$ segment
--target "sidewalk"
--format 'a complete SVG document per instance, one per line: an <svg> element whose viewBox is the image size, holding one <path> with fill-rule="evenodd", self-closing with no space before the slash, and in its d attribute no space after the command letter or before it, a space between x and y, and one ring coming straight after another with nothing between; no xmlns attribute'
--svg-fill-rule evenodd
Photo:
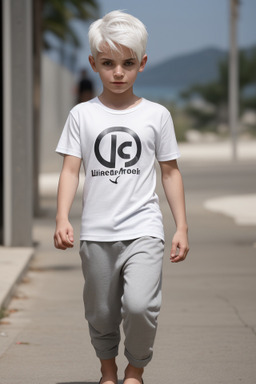
<svg viewBox="0 0 256 384"><path fill-rule="evenodd" d="M27 270L27 268L33 256L34 252L33 248L14 248L0 247L0 309L7 307L10 300L15 292L17 284L19 283Z"/></svg>
<svg viewBox="0 0 256 384"><path fill-rule="evenodd" d="M16 285L22 277L33 256L33 249L29 248L12 248L0 247L0 308L6 307L15 290ZM220 212L232 217L240 225L256 225L256 209L251 210L251 206L256 207L256 190L254 195L246 196L225 196L220 199L211 200L204 203L205 208L216 212ZM179 145L181 153L180 163L190 163L211 162L232 161L232 147L230 142L224 142L202 143L182 143ZM57 187L59 174L53 173L49 174L40 174L40 187L41 195L47 197L56 196ZM238 144L237 151L238 161L255 161L256 167L256 141L242 141ZM81 178L78 193L82 193L83 176Z"/></svg>
<svg viewBox="0 0 256 384"><path fill-rule="evenodd" d="M169 252L171 245L171 236L166 236L166 249L163 272L163 303L152 363L146 368L144 378L145 384L183 383L200 384L225 383L240 384L254 384L256 375L255 357L256 353L256 321L255 298L256 286L255 227L251 225L239 225L225 215L213 215L208 209L216 209L215 201L221 198L224 206L230 205L232 211L236 211L236 206L243 204L243 214L248 211L246 203L254 192L254 153L234 167L224 159L215 166L213 157L221 148L208 148L211 156L203 160L198 158L198 151L192 156L194 147L181 145L181 150L184 155L180 163L184 172L187 188L187 206L190 228L191 250L186 262L174 265L169 262ZM23 284L19 285L16 296L10 304L9 309L14 310L1 326L0 339L0 384L97 384L100 378L99 368L92 348L84 317L82 301L83 281L78 250L80 241L76 238L75 249L64 252L55 250L51 241L54 230L54 212L57 177L52 175L42 175L41 186L44 197L42 204L48 213L34 222L34 238L39 244ZM173 234L174 227L162 188L159 194L167 234ZM77 235L79 230L80 199L76 199L70 219ZM121 342L118 360L120 381L126 364ZM242 169L245 175L243 179L238 179ZM247 191L247 196L238 195L242 191ZM219 200L216 208L220 208Z"/></svg>
<svg viewBox="0 0 256 384"><path fill-rule="evenodd" d="M245 195L225 196L220 198L204 201L204 207L210 211L224 214L234 219L237 225L256 225L256 190L255 194ZM179 145L181 153L181 162L210 162L216 163L217 168L220 161L227 161L232 162L232 146L230 142L224 141L226 142L201 143L196 143L192 144L186 143ZM238 142L237 149L237 161L255 161L255 170L256 168L256 141L246 141ZM256 170L255 172L255 178L256 176Z"/></svg>
<svg viewBox="0 0 256 384"><path fill-rule="evenodd" d="M226 161L233 162L232 156L233 150L232 145L230 141L219 141L215 142L185 143L178 144L181 152L181 162L186 161L204 161L213 162ZM256 160L256 140L241 140L237 145L237 161L251 161Z"/></svg>

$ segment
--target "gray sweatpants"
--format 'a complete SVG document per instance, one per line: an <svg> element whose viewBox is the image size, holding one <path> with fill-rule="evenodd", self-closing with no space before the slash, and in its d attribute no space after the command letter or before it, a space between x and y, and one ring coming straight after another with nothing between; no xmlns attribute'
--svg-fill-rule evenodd
<svg viewBox="0 0 256 384"><path fill-rule="evenodd" d="M112 242L102 242L82 241L80 252L82 263L82 268L85 280L84 291L85 316L89 324L89 328L92 344L95 348L96 354L100 359L110 359L117 356L120 339L120 332L119 327L122 320L125 337L125 355L130 363L136 367L145 367L152 358L153 348L157 325L157 319L160 309L161 297L162 264L164 244L161 239L150 237L143 237L135 240Z"/></svg>

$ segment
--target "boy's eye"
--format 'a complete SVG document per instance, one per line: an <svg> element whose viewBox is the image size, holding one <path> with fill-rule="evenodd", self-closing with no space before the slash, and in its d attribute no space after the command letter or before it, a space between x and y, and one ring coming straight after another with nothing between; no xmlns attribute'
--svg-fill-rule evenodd
<svg viewBox="0 0 256 384"><path fill-rule="evenodd" d="M104 60L106 61L102 61L102 65L108 67L109 67L114 65L112 61L110 60ZM124 67L129 67L134 65L134 61L130 60L126 61L123 64Z"/></svg>
<svg viewBox="0 0 256 384"><path fill-rule="evenodd" d="M102 64L105 66L111 66L112 64L112 62L110 61L104 61Z"/></svg>
<svg viewBox="0 0 256 384"><path fill-rule="evenodd" d="M132 61L126 61L125 64L125 66L130 66L134 65L134 62Z"/></svg>

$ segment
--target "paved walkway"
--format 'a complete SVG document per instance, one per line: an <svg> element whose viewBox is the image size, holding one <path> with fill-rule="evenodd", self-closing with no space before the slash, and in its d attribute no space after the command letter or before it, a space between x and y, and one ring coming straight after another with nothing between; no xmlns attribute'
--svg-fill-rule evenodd
<svg viewBox="0 0 256 384"><path fill-rule="evenodd" d="M217 162L225 160L232 162L233 152L232 144L228 141L217 142L193 143L183 143L179 144L182 156L181 161L202 161ZM238 143L237 148L237 160L240 161L256 160L256 140L243 140Z"/></svg>
<svg viewBox="0 0 256 384"><path fill-rule="evenodd" d="M193 229L193 260L189 260L182 266L170 269L167 257L164 275L164 302L154 361L147 372L145 384L160 384L166 382L166 377L172 377L172 384L227 384L254 384L256 375L255 357L256 353L255 338L256 331L255 304L255 253L251 246L251 239L255 239L254 228L250 225L255 225L256 207L254 194L226 196L210 200L203 196L204 201L196 202L200 197L192 197L188 203L191 216L196 217L197 225ZM30 300L19 301L19 291L15 303L18 313L12 316L12 326L2 325L0 329L0 356L4 354L1 384L42 384L94 384L98 372L89 342L88 336L84 336L84 323L81 311L81 297L76 296L81 289L81 281L80 263L77 257L77 250L72 253L57 252L52 247L52 239L54 216L46 217L34 222L35 239L40 239L41 244L36 251L36 258L31 265L29 275L30 283L21 286L23 298L30 297ZM0 304L7 305L31 259L34 249L9 249L1 247L0 252ZM217 160L230 161L228 144L190 145L180 145L184 167ZM41 175L41 190L47 204L55 193L57 180L56 175ZM243 143L239 150L240 161L256 161L256 143ZM224 216L219 223L219 218L206 213L202 206L202 202L208 210L221 212L234 218L236 223ZM83 361L85 361L87 382L83 381ZM212 243L213 234L216 244L209 249L208 243ZM48 371L49 355L54 363ZM22 361L24 355L32 362L31 367L28 361ZM80 226L76 217L76 227ZM196 370L196 380L192 379ZM172 225L166 222L167 229ZM20 347L25 349L17 349L17 342ZM45 372L49 372L44 381Z"/></svg>
<svg viewBox="0 0 256 384"><path fill-rule="evenodd" d="M0 308L6 307L16 289L16 285L18 284L22 277L25 273L35 251L31 248L14 248L0 247Z"/></svg>

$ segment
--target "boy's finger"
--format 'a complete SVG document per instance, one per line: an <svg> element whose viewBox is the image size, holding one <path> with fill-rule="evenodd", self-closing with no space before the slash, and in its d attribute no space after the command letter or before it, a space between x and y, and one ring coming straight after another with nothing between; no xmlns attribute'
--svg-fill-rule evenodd
<svg viewBox="0 0 256 384"><path fill-rule="evenodd" d="M186 247L181 247L179 250L179 252L176 259L176 262L182 261L186 258L187 252L188 252Z"/></svg>
<svg viewBox="0 0 256 384"><path fill-rule="evenodd" d="M187 247L178 247L177 245L175 253L173 253L173 248L171 251L171 261L176 263L182 261L186 258L187 252L188 252Z"/></svg>
<svg viewBox="0 0 256 384"><path fill-rule="evenodd" d="M179 260L180 261L184 260L186 256L186 248L184 247L185 248L180 248L178 256Z"/></svg>
<svg viewBox="0 0 256 384"><path fill-rule="evenodd" d="M67 234L67 235L69 242L71 242L73 245L74 239L74 237L73 230L69 230Z"/></svg>
<svg viewBox="0 0 256 384"><path fill-rule="evenodd" d="M72 248L74 244L73 238L73 234L72 230L70 235L65 231L59 231L56 236L57 238L58 248L64 250L67 248Z"/></svg>
<svg viewBox="0 0 256 384"><path fill-rule="evenodd" d="M177 248L177 243L173 242L172 244L171 251L171 259L175 258L177 255L177 250L178 246Z"/></svg>
<svg viewBox="0 0 256 384"><path fill-rule="evenodd" d="M55 239L55 246L58 250L59 249L65 250L66 248L63 244L61 237L59 234L56 234Z"/></svg>
<svg viewBox="0 0 256 384"><path fill-rule="evenodd" d="M67 234L65 243L67 246L68 247L73 247L74 243L73 245L74 241L73 238L69 235Z"/></svg>
<svg viewBox="0 0 256 384"><path fill-rule="evenodd" d="M60 249L66 249L67 247L71 247L73 246L73 242L69 237L68 233L65 231L59 231L57 234L57 238Z"/></svg>

